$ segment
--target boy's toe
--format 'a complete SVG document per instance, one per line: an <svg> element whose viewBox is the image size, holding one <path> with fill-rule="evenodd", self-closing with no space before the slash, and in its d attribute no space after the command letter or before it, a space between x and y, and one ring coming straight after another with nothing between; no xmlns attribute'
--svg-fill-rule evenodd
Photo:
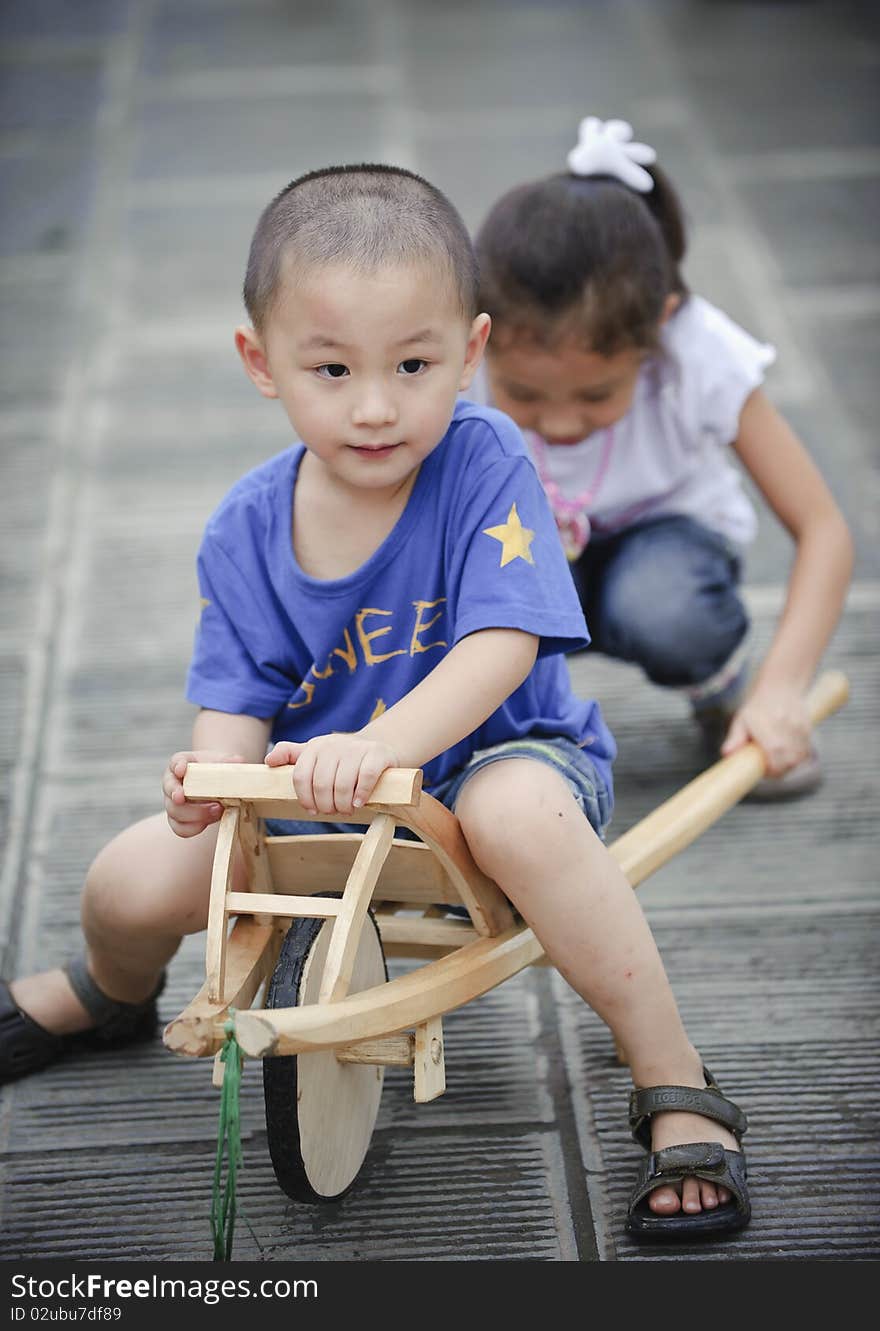
<svg viewBox="0 0 880 1331"><path fill-rule="evenodd" d="M727 1189L718 1187L709 1182L695 1178L685 1178L681 1186L681 1194L673 1187L659 1187L651 1194L649 1202L650 1209L659 1215L673 1215L680 1211L690 1214L697 1214L703 1210L714 1210L730 1201L730 1194Z"/></svg>
<svg viewBox="0 0 880 1331"><path fill-rule="evenodd" d="M681 1199L677 1191L672 1187L667 1186L655 1189L650 1195L649 1206L651 1210L660 1215L671 1215L677 1213L681 1206Z"/></svg>
<svg viewBox="0 0 880 1331"><path fill-rule="evenodd" d="M700 1197L702 1209L706 1209L711 1210L717 1208L720 1200L718 1192L713 1184L703 1182L700 1188Z"/></svg>
<svg viewBox="0 0 880 1331"><path fill-rule="evenodd" d="M694 1178L685 1178L682 1184L682 1209L689 1214L698 1214L702 1210L700 1182Z"/></svg>

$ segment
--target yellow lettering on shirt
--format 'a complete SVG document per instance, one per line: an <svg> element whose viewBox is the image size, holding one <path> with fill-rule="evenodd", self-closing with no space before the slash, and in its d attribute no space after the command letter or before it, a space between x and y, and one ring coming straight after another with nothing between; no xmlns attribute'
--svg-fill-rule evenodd
<svg viewBox="0 0 880 1331"><path fill-rule="evenodd" d="M422 618L423 612L436 606L445 604L446 597L431 601L417 601L413 602L416 612L416 619L413 629L409 652L410 656L436 648L444 648L449 644L444 640L437 640L425 643L420 641L420 636L442 617L444 610L440 610L429 620L423 622Z"/></svg>
<svg viewBox="0 0 880 1331"><path fill-rule="evenodd" d="M369 632L364 628L364 622L367 617L377 615L392 616L392 611L373 608L365 608L357 612L355 619L356 629L363 653L366 665L374 665L400 654L406 654L405 649L399 649L383 654L374 654L371 644L372 640L391 632L391 625L387 625Z"/></svg>
<svg viewBox="0 0 880 1331"><path fill-rule="evenodd" d="M364 608L356 613L354 622L355 638L348 627L344 631L342 646L334 647L322 668L313 662L297 690L297 700L286 703L292 711L310 706L314 701L317 684L333 677L337 671L334 657L341 658L352 675L362 665L373 666L400 655L414 656L436 648L443 650L449 645L443 638L424 642L424 636L443 617L446 598L442 597L435 600L416 600L411 603L415 612L409 647L394 649L383 653L375 650L373 642L393 631L394 611L374 607ZM367 620L373 616L380 616L392 620L374 629L367 628ZM381 714L387 705L380 697L370 720ZM437 610L433 615L427 615L431 610ZM360 646L360 659L356 644Z"/></svg>
<svg viewBox="0 0 880 1331"><path fill-rule="evenodd" d="M354 673L357 667L357 656L355 647L353 643L349 629L345 628L344 634L345 648L335 647L331 655L339 655L348 667L350 672Z"/></svg>
<svg viewBox="0 0 880 1331"><path fill-rule="evenodd" d="M304 700L297 702L288 702L287 707L290 709L297 709L310 705L313 699L316 686L306 679L301 682L300 688L306 695Z"/></svg>

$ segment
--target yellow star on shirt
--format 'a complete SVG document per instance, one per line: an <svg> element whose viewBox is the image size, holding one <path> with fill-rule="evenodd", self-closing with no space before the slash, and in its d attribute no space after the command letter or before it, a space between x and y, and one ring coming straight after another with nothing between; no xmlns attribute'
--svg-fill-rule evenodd
<svg viewBox="0 0 880 1331"><path fill-rule="evenodd" d="M500 568L517 558L521 558L534 566L534 559L529 547L535 536L535 531L523 527L515 503L511 507L505 524L485 529L483 533L501 542L502 546Z"/></svg>

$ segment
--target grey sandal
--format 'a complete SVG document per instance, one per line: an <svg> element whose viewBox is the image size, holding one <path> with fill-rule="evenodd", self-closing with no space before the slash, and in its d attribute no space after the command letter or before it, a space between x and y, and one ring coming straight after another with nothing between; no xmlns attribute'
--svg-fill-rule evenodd
<svg viewBox="0 0 880 1331"><path fill-rule="evenodd" d="M60 1035L49 1032L18 1006L6 981L0 980L0 1086L37 1071L75 1052L118 1048L152 1038L158 1026L157 1000L165 986L166 976L164 970L154 993L142 1003L131 1004L111 999L98 988L88 971L84 957L77 957L64 968L74 992L95 1022L95 1026L81 1032Z"/></svg>
<svg viewBox="0 0 880 1331"><path fill-rule="evenodd" d="M722 1124L731 1131L739 1142L747 1129L747 1117L735 1104L723 1095L710 1072L704 1068L706 1089L680 1086L658 1086L634 1091L630 1098L629 1119L633 1137L649 1153L641 1167L630 1201L626 1223L627 1232L634 1238L648 1240L689 1239L735 1231L747 1225L751 1212L746 1177L747 1173L744 1152L724 1149L719 1143L701 1142L652 1151L650 1120L654 1113L677 1110L699 1114ZM651 1212L647 1199L656 1188L679 1182L687 1177L701 1178L727 1189L732 1195L727 1203L692 1214L681 1212L665 1216Z"/></svg>

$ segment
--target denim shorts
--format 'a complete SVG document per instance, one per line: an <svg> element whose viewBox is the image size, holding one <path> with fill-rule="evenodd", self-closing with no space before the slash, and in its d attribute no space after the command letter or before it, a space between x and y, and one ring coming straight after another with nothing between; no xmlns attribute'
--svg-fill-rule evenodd
<svg viewBox="0 0 880 1331"><path fill-rule="evenodd" d="M594 830L603 840L613 809L613 799L602 777L586 751L571 740L561 737L528 737L503 742L489 748L475 751L466 764L434 787L426 788L427 792L452 811L465 784L480 769L494 762L511 759L528 759L542 763L559 772ZM363 824L281 820L272 819L265 822L268 835L294 835L335 832L363 832ZM415 834L401 826L395 835L415 838Z"/></svg>
<svg viewBox="0 0 880 1331"><path fill-rule="evenodd" d="M525 737L518 740L505 741L489 748L475 751L466 765L428 792L454 812L458 797L467 781L478 771L494 762L511 759L530 759L551 767L562 776L575 799L596 833L602 838L611 817L613 806L612 797L588 753L572 741L562 737Z"/></svg>

